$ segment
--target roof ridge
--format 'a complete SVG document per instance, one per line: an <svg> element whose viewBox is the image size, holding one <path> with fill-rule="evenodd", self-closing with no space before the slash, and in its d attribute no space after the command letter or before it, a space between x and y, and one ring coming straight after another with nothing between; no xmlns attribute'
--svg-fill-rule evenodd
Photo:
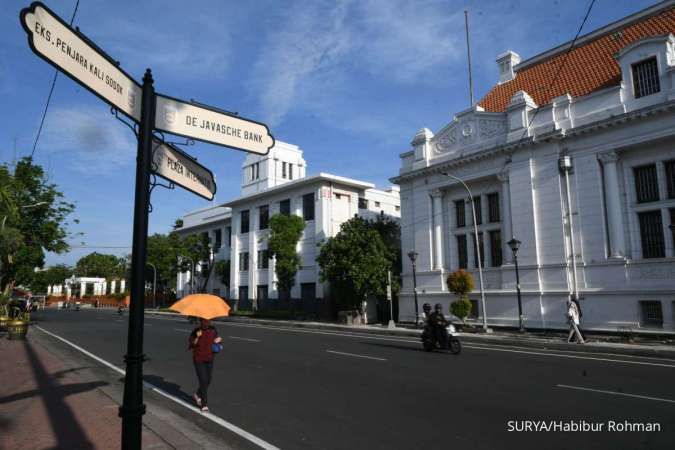
<svg viewBox="0 0 675 450"><path fill-rule="evenodd" d="M588 44L605 36L621 30L640 22L663 13L671 9L675 8L675 0L665 0L630 15L617 20L576 38L575 48ZM574 40L571 39L566 42L521 61L513 67L514 72L525 69L535 64L544 62L566 51Z"/></svg>

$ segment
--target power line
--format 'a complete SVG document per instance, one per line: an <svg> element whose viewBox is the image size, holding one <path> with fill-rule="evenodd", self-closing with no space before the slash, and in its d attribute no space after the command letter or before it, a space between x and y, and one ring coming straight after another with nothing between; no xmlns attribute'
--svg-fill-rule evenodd
<svg viewBox="0 0 675 450"><path fill-rule="evenodd" d="M590 14L596 0L591 0L584 17L574 37L564 55L562 60L557 69L546 91L547 97L557 81L559 76L567 61L569 54L575 47L575 45ZM543 105L541 105L537 108L536 108L532 117L528 122L519 141L525 138L538 113ZM492 182L477 195L481 196L493 188L496 183L496 180L492 180ZM501 173L509 163L508 159L497 173Z"/></svg>
<svg viewBox="0 0 675 450"><path fill-rule="evenodd" d="M31 160L35 153L36 149L46 117L50 103L51 98L54 90L56 81L58 76L59 70L55 69L54 75L49 92L46 103L41 120L38 130L31 153ZM71 17L69 25L72 26L75 17L78 10L80 0L77 0L73 13Z"/></svg>

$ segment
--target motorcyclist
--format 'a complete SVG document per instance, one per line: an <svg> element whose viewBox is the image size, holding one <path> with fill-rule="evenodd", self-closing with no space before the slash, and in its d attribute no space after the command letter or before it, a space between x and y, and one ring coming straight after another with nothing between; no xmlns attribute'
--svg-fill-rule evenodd
<svg viewBox="0 0 675 450"><path fill-rule="evenodd" d="M118 314L121 315L122 315L124 310L124 306L120 304L118 308Z"/></svg>
<svg viewBox="0 0 675 450"><path fill-rule="evenodd" d="M442 345L448 338L447 327L449 323L443 314L442 309L442 305L438 302L434 307L434 312L428 316L428 322L431 328L431 330L436 341L437 342Z"/></svg>

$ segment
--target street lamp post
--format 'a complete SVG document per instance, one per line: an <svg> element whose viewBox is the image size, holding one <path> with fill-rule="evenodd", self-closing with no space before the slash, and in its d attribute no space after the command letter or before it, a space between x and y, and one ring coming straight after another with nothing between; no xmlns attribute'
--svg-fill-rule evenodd
<svg viewBox="0 0 675 450"><path fill-rule="evenodd" d="M519 316L519 332L525 332L523 318L522 306L521 291L519 279L519 269L517 257L517 252L521 243L521 242L514 237L506 243L512 251L514 258L515 269L516 279L516 285L518 306Z"/></svg>
<svg viewBox="0 0 675 450"><path fill-rule="evenodd" d="M418 253L412 251L407 254L410 259L412 264L413 276L413 291L414 295L415 313L415 323L417 327L419 325L418 302L417 290L416 285L416 260Z"/></svg>
<svg viewBox="0 0 675 450"><path fill-rule="evenodd" d="M479 248L480 248L478 228L476 218L476 213L474 199L472 194L469 188L463 180L449 173L441 172L441 174L459 182L465 189L468 193L472 209L473 222L474 230L476 251L479 274L481 303L483 311L483 329L486 333L492 331L488 328L487 321L487 315L485 298L483 272L482 267L482 263Z"/></svg>
<svg viewBox="0 0 675 450"><path fill-rule="evenodd" d="M155 265L151 263L146 263L153 268L153 308L156 308L156 267Z"/></svg>

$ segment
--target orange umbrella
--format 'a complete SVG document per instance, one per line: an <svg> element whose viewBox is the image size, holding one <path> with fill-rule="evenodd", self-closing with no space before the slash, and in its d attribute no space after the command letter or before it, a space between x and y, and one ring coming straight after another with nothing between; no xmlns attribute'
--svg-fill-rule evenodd
<svg viewBox="0 0 675 450"><path fill-rule="evenodd" d="M197 317L209 320L216 317L228 316L230 308L228 304L221 298L217 296L208 294L190 294L175 303L169 308L184 315Z"/></svg>

